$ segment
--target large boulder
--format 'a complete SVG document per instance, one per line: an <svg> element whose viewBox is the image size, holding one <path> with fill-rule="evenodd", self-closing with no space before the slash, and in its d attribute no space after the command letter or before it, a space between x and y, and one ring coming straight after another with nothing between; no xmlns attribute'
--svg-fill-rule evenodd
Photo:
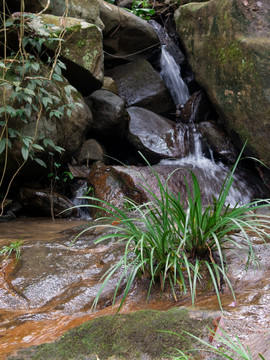
<svg viewBox="0 0 270 360"><path fill-rule="evenodd" d="M185 156L189 152L185 145L184 136L181 139L180 133L184 134L186 129L181 124L177 124L167 119L148 110L138 107L131 107L127 109L127 111L130 117L128 138L137 151L141 151L148 159L150 161L157 161L163 158L180 158Z"/></svg>
<svg viewBox="0 0 270 360"><path fill-rule="evenodd" d="M153 68L147 60L139 60L124 65L118 66L109 71L108 73L115 81L118 88L119 95L126 101L127 106L137 106L145 108L158 114L169 112L175 112L175 107L170 94L164 83L157 72Z"/></svg>
<svg viewBox="0 0 270 360"><path fill-rule="evenodd" d="M150 25L145 21L132 13L120 8L105 1L99 0L100 6L100 17L105 26L103 31L104 37L104 47L107 53L114 55L109 57L111 61L115 57L122 57L127 60L133 60L136 58L146 58L152 54L152 50L158 47L160 43L157 35Z"/></svg>
<svg viewBox="0 0 270 360"><path fill-rule="evenodd" d="M268 120L270 116L270 65L269 61L270 51L269 33L270 29L269 16L270 4L268 0L257 1L253 0L213 0L202 3L192 3L181 6L175 13L175 17L178 33L185 48L197 80L206 91L210 99L228 130L233 137L236 144L240 149L244 141L248 140L248 148L259 158L270 166L270 144L269 140L270 124Z"/></svg>
<svg viewBox="0 0 270 360"><path fill-rule="evenodd" d="M50 0L49 5L47 7L48 1L46 0L35 0L37 1L25 0L25 10L31 12L39 12L46 8L46 13L53 14L57 16L62 16L64 15L77 18L83 19L89 23L93 23L103 28L104 27L99 17L99 4L98 0L90 0L92 1L84 0L73 0L68 2L68 7L66 10L66 2L61 0ZM18 11L20 11L20 0L12 0L13 2L18 4Z"/></svg>

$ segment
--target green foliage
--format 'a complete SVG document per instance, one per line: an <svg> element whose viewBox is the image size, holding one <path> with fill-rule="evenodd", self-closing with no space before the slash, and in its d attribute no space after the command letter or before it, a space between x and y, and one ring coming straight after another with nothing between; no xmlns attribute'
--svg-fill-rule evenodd
<svg viewBox="0 0 270 360"><path fill-rule="evenodd" d="M58 36L51 30L51 26L44 23L39 15L25 13L14 13L7 21L4 13L3 16L4 21L1 30L5 35L4 51L4 57L0 62L0 87L1 93L0 98L1 102L0 113L0 148L1 164L3 171L0 181L1 188L7 167L8 155L16 140L16 146L20 146L22 160L17 157L18 167L8 187L8 191L12 181L26 161L31 159L41 166L46 167L42 153L48 150L54 154L66 151L39 131L39 122L42 115L55 121L65 115L70 116L75 106L83 106L72 101L72 91L77 90L70 85L63 85L62 70L67 68L59 58L65 29ZM45 43L48 46L57 41L56 50L52 57L46 53ZM18 45L12 43L12 51L8 46L7 39L18 37ZM27 133L27 125L30 119L36 121L34 129L31 123L31 132ZM19 120L25 124L22 131L20 129ZM68 101L63 101L63 90ZM66 174L66 179L70 175ZM8 51L10 55L6 56Z"/></svg>
<svg viewBox="0 0 270 360"><path fill-rule="evenodd" d="M55 181L61 181L64 183L65 183L69 180L73 180L74 177L71 172L66 170L59 173L59 169L61 168L61 164L55 161L53 164L55 171L48 174L48 178Z"/></svg>
<svg viewBox="0 0 270 360"><path fill-rule="evenodd" d="M9 120L16 117L25 123L28 123L29 118L35 116L39 119L41 113L45 113L47 117L61 118L65 112L71 109L75 104L61 104L60 93L56 94L52 89L51 81L54 80L55 83L64 81L60 72L66 68L65 64L56 58L52 69L51 67L52 59L47 56L47 66L43 65L40 56L45 57L42 47L45 42L49 43L62 40L59 38L51 37L50 26L46 25L39 19L41 25L38 30L38 34L34 33L32 22L36 20L37 16L33 14L23 14L21 18L11 18L5 25L5 31L15 33L22 29L22 20L23 22L23 33L20 39L21 47L17 53L12 52L10 58L6 58L2 63L2 78L0 82L1 87L9 85L13 90L9 99L9 104L12 100L12 105L6 105L5 92L3 95L3 105L0 109L0 114L3 120L0 125L2 127L0 143L0 155L4 152L7 147L11 148L13 140L19 137L22 141L21 153L24 160L31 158L41 165L46 166L44 162L35 156L35 150L44 151L44 147L36 143L41 139L36 136L27 136L21 133L9 125ZM43 143L45 147L49 145L57 152L61 152L65 149L56 146L52 143L48 143L45 139ZM66 96L70 96L71 85L65 87Z"/></svg>
<svg viewBox="0 0 270 360"><path fill-rule="evenodd" d="M155 13L155 9L153 9L151 4L150 4L148 0L133 0L133 2L131 10L127 9L126 10L130 11L137 16L140 17L145 20L149 20Z"/></svg>
<svg viewBox="0 0 270 360"><path fill-rule="evenodd" d="M135 15L145 20L150 20L151 16L152 16L155 14L155 10L148 0L133 0L132 6L131 9L125 8L125 10L126 10L133 13ZM108 3L116 5L116 0L106 0Z"/></svg>
<svg viewBox="0 0 270 360"><path fill-rule="evenodd" d="M21 240L16 240L18 241L11 242L10 245L2 247L2 248L0 251L0 256L4 256L7 258L8 258L13 254L15 254L16 260L20 260L19 259L21 255L21 248L23 241Z"/></svg>
<svg viewBox="0 0 270 360"><path fill-rule="evenodd" d="M115 302L116 296L123 279L127 279L123 296L120 305L120 309L130 290L135 277L145 274L150 278L149 292L156 281L160 281L161 291L165 286L165 281L169 282L173 295L177 300L176 285L183 294L189 289L193 305L195 301L197 283L201 281L207 273L211 280L219 302L220 308L222 308L219 292L223 281L228 285L234 298L234 292L229 279L226 274L227 270L224 249L233 247L235 252L245 246L249 255L246 265L248 267L251 261L255 264L256 258L249 236L250 232L263 239L269 236L265 230L269 229L270 220L268 215L255 215L254 211L269 205L269 201L258 201L245 205L233 207L225 206L226 199L233 181L233 175L242 153L239 157L231 172L227 176L220 193L218 199L213 198L213 203L204 209L201 200L201 191L195 175L191 173L193 184L192 191L186 182L188 197L188 205L181 200L181 195L175 196L168 188L168 181L173 172L169 177L165 185L163 185L157 173L152 169L153 174L156 178L160 193L156 195L147 183L142 184L150 200L147 204L137 205L133 200L126 199L127 206L122 210L105 201L90 197L84 197L93 203L88 206L105 211L110 215L104 217L111 225L104 226L113 231L103 236L96 243L111 239L125 243L125 252L120 261L109 269L102 278L103 282L95 300L93 306L96 306L102 291L114 274L121 270L123 270L116 288L113 302ZM234 235L241 230L241 235L244 245L237 244ZM100 225L93 225L89 228L94 228Z"/></svg>

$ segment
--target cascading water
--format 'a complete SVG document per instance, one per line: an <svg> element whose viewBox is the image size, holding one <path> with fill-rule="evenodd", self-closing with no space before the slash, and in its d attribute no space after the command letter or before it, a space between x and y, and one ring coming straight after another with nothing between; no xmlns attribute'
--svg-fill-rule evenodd
<svg viewBox="0 0 270 360"><path fill-rule="evenodd" d="M181 76L181 70L175 61L173 57L166 49L166 45L163 45L161 54L160 63L161 68L160 75L170 92L176 106L182 106L186 103L190 96L188 88Z"/></svg>
<svg viewBox="0 0 270 360"><path fill-rule="evenodd" d="M231 169L220 162L216 163L213 157L213 151L209 148L210 159L203 155L201 134L198 133L196 126L193 122L193 113L191 113L189 124L185 125L181 124L179 139L186 141L186 146L189 150L189 155L181 159L166 159L161 161L160 164L167 165L175 165L181 168L192 170L197 176L202 190L207 197L212 198L212 196L218 197L220 191L223 183L230 170ZM162 43L160 62L160 74L164 82L169 90L174 101L177 107L182 107L188 100L190 96L188 88L181 75L181 69L171 54L167 50L171 45L172 41L166 33L164 36L164 30L161 30L159 24L151 23L159 36L162 35L161 43ZM252 197L252 192L248 187L245 181L241 180L239 176L235 175L233 184L230 189L227 199L227 203L233 206L238 203L249 203Z"/></svg>
<svg viewBox="0 0 270 360"><path fill-rule="evenodd" d="M160 24L152 20L148 22L153 28L159 37L161 45L160 68L159 73L170 92L176 106L181 107L186 103L190 96L189 90L181 75L181 68L180 63L182 63L185 59L184 55L179 48L170 38L168 34Z"/></svg>

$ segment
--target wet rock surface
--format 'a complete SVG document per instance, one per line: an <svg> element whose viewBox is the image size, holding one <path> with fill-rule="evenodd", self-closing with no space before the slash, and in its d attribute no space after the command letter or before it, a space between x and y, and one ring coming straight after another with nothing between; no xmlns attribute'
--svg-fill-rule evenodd
<svg viewBox="0 0 270 360"><path fill-rule="evenodd" d="M205 94L201 91L197 91L191 96L181 111L181 113L180 117L182 122L187 124L190 123L198 123L203 121L207 121L209 119L210 111L210 107Z"/></svg>
<svg viewBox="0 0 270 360"><path fill-rule="evenodd" d="M104 228L101 226L100 230L94 231L91 236L89 231L87 237L81 237L74 247L71 247L71 242L72 236L58 234L58 240L24 241L22 254L18 263L14 262L13 267L9 272L4 270L4 286L0 286L0 309L5 309L22 310L27 312L31 309L35 309L46 318L45 313L49 307L51 312L60 311L66 314L72 314L77 311L80 311L86 308L91 308L92 303L100 288L99 280L109 267L113 263L119 260L122 255L122 246L118 244L106 243L98 247L94 244L94 240L104 232ZM117 272L111 283L103 293L101 297L101 303L110 302L120 275ZM77 229L74 233L78 234L81 230Z"/></svg>
<svg viewBox="0 0 270 360"><path fill-rule="evenodd" d="M230 138L226 134L225 132L221 130L217 123L213 121L206 122L202 122L197 125L197 130L202 136L202 141L210 148L217 153L219 157L223 158L229 162L234 163L237 158L237 151Z"/></svg>
<svg viewBox="0 0 270 360"><path fill-rule="evenodd" d="M132 199L139 204L143 203L150 198L149 194L144 188L145 186L152 190L157 196L160 196L158 181L155 174L157 174L164 187L167 182L170 191L176 196L180 193L182 202L186 203L188 195L185 180L186 179L190 189L192 188L192 184L190 171L192 171L196 176L202 189L202 203L206 205L212 202L213 196L218 197L223 182L227 174L227 169L218 167L208 159L202 160L200 166L195 166L191 157L188 162L176 162L168 160L163 160L160 164L149 167L139 167L133 166L129 167L119 166L108 166L101 164L97 164L93 167L88 179L88 183L94 188L95 196L100 199L112 204L117 207L122 208L126 197ZM236 179L235 184L230 190L228 198L228 203L234 204L238 201L248 201L248 197L256 197L256 191L247 187L247 184ZM173 173L168 182L168 177ZM95 211L91 214L95 215ZM207 183L207 186L202 185Z"/></svg>
<svg viewBox="0 0 270 360"><path fill-rule="evenodd" d="M47 220L26 220L16 220L11 231L9 224L2 224L1 245L18 238L22 234L26 234L22 249L22 257L18 264L11 260L0 266L0 308L1 324L0 328L1 358L15 349L54 340L65 331L97 316L110 315L115 313L110 306L118 275L110 283L100 301L100 306L95 313L89 312L93 298L100 285L99 278L112 263L116 261L123 250L113 243L93 244L93 240L103 233L104 228L97 228L95 233L85 233L69 248L70 240L83 228L78 223L76 229L70 230L75 224L63 220L49 225ZM222 316L223 320L222 325L231 336L237 334L242 342L249 345L253 354L260 353L267 359L269 355L269 319L268 315L270 270L269 263L270 247L251 235L251 240L261 266L254 271L252 263L248 271L244 268L247 255L246 248L241 250L241 259L232 252L227 253L228 274L236 294L236 303L227 288L221 296L224 312L220 313L216 296L209 290L207 294L198 292L195 309L182 312L181 306L190 306L189 295L183 296L176 304L166 292L161 296L155 289L146 304L147 289L138 281L122 310L124 313L141 309L167 309L178 306L169 312L154 312L149 310L129 315L104 318L90 322L66 335L55 344L29 349L13 359L46 359L45 354L50 359L74 359L68 352L60 354L59 349L71 349L69 344L72 338L71 347L87 358L99 354L101 360L113 355L117 359L126 359L128 355L132 359L163 359L163 350L169 350L171 343L178 348L181 344L178 338L169 338L172 342L154 340L163 336L152 329L173 330L180 333L182 329L201 335L200 326L212 325L208 319ZM93 339L85 348L85 337ZM241 235L234 238L241 246ZM192 340L185 348L195 346ZM108 353L104 352L103 341ZM31 233L26 232L29 228L33 229ZM118 348L120 353L112 352Z"/></svg>
<svg viewBox="0 0 270 360"><path fill-rule="evenodd" d="M78 212L77 209L69 209L74 205L68 198L63 195L53 192L49 190L35 189L23 187L20 191L20 196L21 202L25 209L32 212L32 214L43 216L51 216L53 212L57 216L66 218L65 217L76 216Z"/></svg>
<svg viewBox="0 0 270 360"><path fill-rule="evenodd" d="M139 106L154 112L155 113L160 114L174 111L174 107L173 101L169 92L165 85L158 74L146 60L139 60L131 63L116 67L106 73L115 80L118 88L119 94L126 102L126 106Z"/></svg>
<svg viewBox="0 0 270 360"><path fill-rule="evenodd" d="M130 141L137 151L141 151L151 162L159 160L162 158L179 158L184 157L187 153L186 145L184 140L180 138L179 133L180 123L178 126L173 122L150 111L139 107L130 107L126 109L130 117L129 128L129 134L128 136Z"/></svg>

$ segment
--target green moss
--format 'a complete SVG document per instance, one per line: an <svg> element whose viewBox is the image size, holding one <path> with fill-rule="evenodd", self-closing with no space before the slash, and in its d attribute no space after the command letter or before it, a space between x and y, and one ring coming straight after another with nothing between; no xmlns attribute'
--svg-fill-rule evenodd
<svg viewBox="0 0 270 360"><path fill-rule="evenodd" d="M150 310L144 310L131 314L102 317L86 323L81 326L66 333L61 339L54 343L48 344L24 350L17 356L9 358L12 359L23 359L26 355L33 360L41 360L51 359L56 360L87 359L91 359L92 355L97 354L100 359L104 360L114 356L118 359L142 359L142 354L146 354L152 359L160 359L166 354L174 354L173 348L179 348L186 350L194 347L194 340L185 335L179 342L179 337L159 330L172 331L182 334L181 329L201 337L205 334L206 327L210 325L210 319L206 320L201 320L191 319L187 311L179 308L175 308L165 312Z"/></svg>
<svg viewBox="0 0 270 360"><path fill-rule="evenodd" d="M94 49L89 49L91 50L86 51L83 57L82 58L84 65L85 68L88 69L92 69L93 63L93 62L98 54L98 50Z"/></svg>
<svg viewBox="0 0 270 360"><path fill-rule="evenodd" d="M78 39L77 43L77 47L82 48L86 45L86 40L82 38Z"/></svg>

